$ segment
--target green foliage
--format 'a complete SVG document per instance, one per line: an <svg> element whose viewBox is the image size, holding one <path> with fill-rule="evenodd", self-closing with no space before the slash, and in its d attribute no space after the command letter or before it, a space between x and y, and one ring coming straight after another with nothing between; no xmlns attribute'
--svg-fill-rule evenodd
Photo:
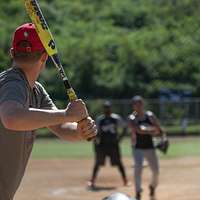
<svg viewBox="0 0 200 200"><path fill-rule="evenodd" d="M69 78L81 97L94 98L128 98L137 93L150 97L157 97L160 88L171 88L179 90L187 89L192 91L194 96L198 96L200 89L200 48L199 44L200 40L200 33L199 29L200 21L200 1L192 0L122 0L77 0L73 1L67 0L40 0L41 7L58 44L58 47L61 53L62 61ZM0 2L0 69L5 69L10 63L8 54L11 40L12 33L17 26L29 20L24 8L23 1L19 0L9 0L5 2ZM40 80L45 84L47 89L54 98L58 100L58 105L65 105L64 101L65 97L64 88L56 73L56 69L52 68L52 63L48 63L48 67L43 73Z"/></svg>

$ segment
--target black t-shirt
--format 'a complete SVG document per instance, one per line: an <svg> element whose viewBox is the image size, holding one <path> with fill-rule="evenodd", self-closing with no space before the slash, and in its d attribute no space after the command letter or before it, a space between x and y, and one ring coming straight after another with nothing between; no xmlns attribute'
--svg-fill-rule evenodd
<svg viewBox="0 0 200 200"><path fill-rule="evenodd" d="M118 143L118 129L121 125L122 128L124 125L122 120L120 116L114 113L109 116L102 115L97 118L96 122L98 129L98 137L100 141L100 144L106 144L104 145L114 144Z"/></svg>
<svg viewBox="0 0 200 200"><path fill-rule="evenodd" d="M152 135L146 134L140 134L136 132L136 139L135 148L140 149L153 149L154 147L153 143L153 139ZM145 112L144 118L139 118L136 116L130 115L129 118L130 123L134 126L148 125L152 125L150 118L153 114L151 111L146 111L148 112Z"/></svg>

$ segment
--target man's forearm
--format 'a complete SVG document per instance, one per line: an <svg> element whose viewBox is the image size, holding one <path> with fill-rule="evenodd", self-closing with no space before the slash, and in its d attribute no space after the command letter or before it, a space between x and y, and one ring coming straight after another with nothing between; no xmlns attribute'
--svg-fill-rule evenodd
<svg viewBox="0 0 200 200"><path fill-rule="evenodd" d="M3 122L4 120L4 125L9 129L19 131L23 131L32 130L40 128L54 125L64 123L66 120L65 110L44 110L31 108L26 110L27 109L23 109L19 108L20 109L15 109L14 111L9 113L5 119L6 120L2 119Z"/></svg>
<svg viewBox="0 0 200 200"><path fill-rule="evenodd" d="M77 123L66 123L58 125L48 127L52 132L60 138L64 140L71 141L76 141L81 140L81 139L77 131Z"/></svg>
<svg viewBox="0 0 200 200"><path fill-rule="evenodd" d="M37 129L39 128L52 126L65 123L68 122L77 122L88 117L88 113L84 103L80 100L76 100L72 102L70 102L65 110L57 110L56 107L49 110L44 109L30 108L24 108L23 104L20 103L12 100L7 101L3 102L0 105L0 119L5 128L12 130L19 131L27 131Z"/></svg>

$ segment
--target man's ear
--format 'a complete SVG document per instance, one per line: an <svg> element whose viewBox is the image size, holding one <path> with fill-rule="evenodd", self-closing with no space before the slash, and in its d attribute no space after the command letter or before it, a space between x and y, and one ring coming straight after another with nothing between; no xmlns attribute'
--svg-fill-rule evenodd
<svg viewBox="0 0 200 200"><path fill-rule="evenodd" d="M43 62L47 62L46 61L48 58L48 54L45 52L44 52L41 57L41 61Z"/></svg>
<svg viewBox="0 0 200 200"><path fill-rule="evenodd" d="M14 49L12 47L10 50L10 55L12 59L14 56Z"/></svg>

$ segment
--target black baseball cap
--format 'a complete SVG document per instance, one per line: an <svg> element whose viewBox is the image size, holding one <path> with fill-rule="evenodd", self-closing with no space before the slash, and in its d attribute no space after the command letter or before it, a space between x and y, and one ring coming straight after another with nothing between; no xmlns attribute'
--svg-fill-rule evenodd
<svg viewBox="0 0 200 200"><path fill-rule="evenodd" d="M138 95L137 95L132 98L132 102L133 104L139 102L143 102L143 100L142 96Z"/></svg>
<svg viewBox="0 0 200 200"><path fill-rule="evenodd" d="M111 107L112 103L111 102L107 100L107 102L106 100L103 104L104 107Z"/></svg>

